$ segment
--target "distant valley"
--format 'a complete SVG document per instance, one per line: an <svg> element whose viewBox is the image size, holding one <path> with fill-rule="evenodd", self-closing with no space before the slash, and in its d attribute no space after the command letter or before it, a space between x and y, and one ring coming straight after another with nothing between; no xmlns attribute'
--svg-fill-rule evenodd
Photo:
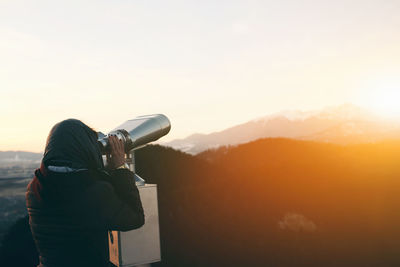
<svg viewBox="0 0 400 267"><path fill-rule="evenodd" d="M0 151L0 178L28 177L33 176L33 170L39 166L42 157L42 153L38 153L19 151Z"/></svg>

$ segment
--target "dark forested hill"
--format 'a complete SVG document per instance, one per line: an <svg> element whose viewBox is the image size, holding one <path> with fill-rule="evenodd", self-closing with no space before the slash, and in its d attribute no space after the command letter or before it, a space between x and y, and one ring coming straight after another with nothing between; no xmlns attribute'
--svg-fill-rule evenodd
<svg viewBox="0 0 400 267"><path fill-rule="evenodd" d="M237 204L245 213L238 217L239 224L246 226L241 237L247 245L249 255L258 263L275 263L279 265L295 265L300 262L306 266L396 266L400 262L398 241L400 237L399 225L400 221L399 207L400 203L400 143L395 141L360 145L346 146L281 139L264 139L234 147L205 152L198 156L227 171L229 177L240 180L241 200ZM257 250L253 244L260 244Z"/></svg>
<svg viewBox="0 0 400 267"><path fill-rule="evenodd" d="M136 155L137 173L149 182L158 184L162 255L163 261L156 265L175 266L377 266L398 266L400 262L400 215L398 211L400 203L400 142L344 146L286 139L262 139L246 144L204 152L194 157L172 149L159 146L149 146L139 150Z"/></svg>
<svg viewBox="0 0 400 267"><path fill-rule="evenodd" d="M147 147L138 153L138 173L159 184L163 246L164 263L176 264L180 263L208 265L231 264L235 265L264 264L275 266L366 266L394 266L400 263L396 244L400 238L400 216L398 212L400 201L400 143L395 141L372 144L345 146L285 139L263 139L235 147L222 148L192 157L159 147ZM166 243L170 239L177 243ZM155 163L150 167L149 162Z"/></svg>

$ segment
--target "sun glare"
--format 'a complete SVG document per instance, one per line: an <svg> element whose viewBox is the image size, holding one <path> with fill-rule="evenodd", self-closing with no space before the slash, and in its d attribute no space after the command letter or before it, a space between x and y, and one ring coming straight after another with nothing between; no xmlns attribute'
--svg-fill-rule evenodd
<svg viewBox="0 0 400 267"><path fill-rule="evenodd" d="M368 91L367 94L368 107L369 106L376 112L385 117L394 118L400 118L400 80L395 81L391 80L392 81L386 80L388 81L375 83Z"/></svg>

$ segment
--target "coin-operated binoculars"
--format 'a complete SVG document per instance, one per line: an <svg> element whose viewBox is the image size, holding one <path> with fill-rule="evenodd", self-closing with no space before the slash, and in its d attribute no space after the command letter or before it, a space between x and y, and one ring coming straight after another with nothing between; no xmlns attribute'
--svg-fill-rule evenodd
<svg viewBox="0 0 400 267"><path fill-rule="evenodd" d="M157 190L157 185L153 184L146 184L144 180L135 173L135 160L134 151L149 143L157 140L168 133L171 127L170 122L167 117L161 114L141 116L127 121L114 129L107 135L100 133L98 141L103 154L106 154L109 150L108 136L111 134L115 135L125 143L126 162L135 176L136 184L138 188L145 216L145 223L141 228L126 232L114 231L109 231L109 250L110 262L119 267L134 266L156 262L161 260L158 211Z"/></svg>

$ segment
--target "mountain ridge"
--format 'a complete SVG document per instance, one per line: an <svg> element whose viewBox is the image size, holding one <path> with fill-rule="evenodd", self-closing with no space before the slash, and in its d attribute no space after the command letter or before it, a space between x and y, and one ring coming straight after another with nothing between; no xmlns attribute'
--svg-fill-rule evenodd
<svg viewBox="0 0 400 267"><path fill-rule="evenodd" d="M224 130L215 132L208 134L197 134L191 135L186 138L173 140L162 144L185 152L191 154L197 154L208 149L217 148L221 146L234 145L241 144L262 138L272 138L276 137L291 138L302 140L311 140L344 144L381 141L387 138L392 139L400 138L400 123L389 120L377 115L366 109L350 104L345 104L340 106L328 107L321 110L307 111L284 111L261 117L230 127Z"/></svg>

